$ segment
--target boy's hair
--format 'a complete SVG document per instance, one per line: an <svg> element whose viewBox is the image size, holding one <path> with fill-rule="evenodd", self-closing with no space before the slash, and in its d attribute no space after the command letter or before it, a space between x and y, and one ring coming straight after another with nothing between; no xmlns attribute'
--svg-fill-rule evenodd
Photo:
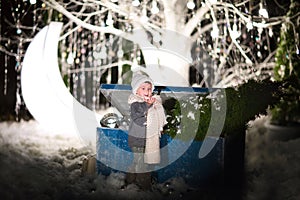
<svg viewBox="0 0 300 200"><path fill-rule="evenodd" d="M148 81L143 82L146 83L153 85L152 84L152 82Z"/></svg>

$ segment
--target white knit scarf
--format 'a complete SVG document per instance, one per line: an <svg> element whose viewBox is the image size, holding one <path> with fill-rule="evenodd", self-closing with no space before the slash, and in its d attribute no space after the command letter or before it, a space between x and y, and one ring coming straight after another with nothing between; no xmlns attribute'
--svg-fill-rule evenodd
<svg viewBox="0 0 300 200"><path fill-rule="evenodd" d="M157 99L156 100L153 104L148 110L147 115L146 136L145 152L144 157L144 162L148 164L155 164L160 163L160 143L159 139L161 135L161 131L163 130L163 126L167 123L163 106L162 106L160 97L156 95L152 96ZM141 97L132 94L129 98L129 103L138 102L143 102L143 100Z"/></svg>

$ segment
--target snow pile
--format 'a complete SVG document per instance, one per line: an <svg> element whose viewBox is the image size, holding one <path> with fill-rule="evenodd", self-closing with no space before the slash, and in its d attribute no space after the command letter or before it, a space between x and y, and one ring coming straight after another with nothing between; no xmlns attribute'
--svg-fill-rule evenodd
<svg viewBox="0 0 300 200"><path fill-rule="evenodd" d="M280 200L287 199L293 200L300 199L300 169L299 165L300 161L300 137L297 139L286 141L281 141L271 140L268 136L268 130L264 125L268 119L268 117L261 117L249 123L250 126L247 131L246 140L246 184L246 195L245 199L249 200L264 199L276 199Z"/></svg>
<svg viewBox="0 0 300 200"><path fill-rule="evenodd" d="M80 164L85 157L93 152L92 150L83 146L79 138L61 135L50 134L41 128L37 122L33 121L26 122L22 120L20 123L10 122L2 122L0 126L0 158L1 162L0 167L0 180L1 196L5 199L38 199L36 198L57 199L62 198L69 195L88 191L91 186L86 179L79 178L81 174Z"/></svg>
<svg viewBox="0 0 300 200"><path fill-rule="evenodd" d="M50 133L45 130L35 121L10 122L0 122L0 187L1 199L191 199L197 195L198 199L215 199L216 195L211 193L199 192L197 188L191 188L185 184L183 180L179 178L170 180L164 183L154 185L151 191L144 191L139 189L136 185L132 184L125 186L125 175L122 173L114 173L107 177L100 175L83 175L81 169L83 160L90 156L95 154L94 150L90 147L84 146L79 137L66 134L62 134ZM246 153L245 157L246 163L246 182L243 196L245 200L264 199L300 199L300 168L298 167L300 154L300 139L291 140L286 142L269 140L266 136L267 130L264 125L267 117L261 117L249 123L249 128L246 135Z"/></svg>
<svg viewBox="0 0 300 200"><path fill-rule="evenodd" d="M142 191L136 185L132 184L125 187L125 173L114 173L107 177L100 175L85 175L81 172L83 160L95 154L93 148L84 146L80 138L75 136L50 133L45 130L35 121L10 122L1 122L0 125L0 181L0 187L1 199L95 199L99 198L114 199L160 199L168 197L171 199L181 196L183 192L186 192L187 187L182 180L171 180L167 183L155 185L152 191Z"/></svg>

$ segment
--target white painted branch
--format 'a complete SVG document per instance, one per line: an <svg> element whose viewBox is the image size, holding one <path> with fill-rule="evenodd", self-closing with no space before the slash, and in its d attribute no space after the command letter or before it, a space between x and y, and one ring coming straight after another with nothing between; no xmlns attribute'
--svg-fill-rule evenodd
<svg viewBox="0 0 300 200"><path fill-rule="evenodd" d="M176 23L177 23L175 19L176 19L175 12L174 14L174 9L176 1L177 0L162 0L162 3L164 8L163 13L164 11L165 24L165 28L169 30L176 30Z"/></svg>
<svg viewBox="0 0 300 200"><path fill-rule="evenodd" d="M113 12L119 13L118 14L123 16L128 17L130 13L129 14L129 10L123 9L127 7L122 4L121 5L117 5L107 0L95 1L93 0L94 3L100 5L109 9Z"/></svg>
<svg viewBox="0 0 300 200"><path fill-rule="evenodd" d="M243 13L236 7L232 4L224 2L217 2L216 5L222 8L218 8L220 9L231 8L236 15L240 17L239 20L245 23L249 21L250 17L251 16L247 16L247 14ZM267 28L272 26L277 25L281 23L281 20L275 20L274 22L266 23L252 22L253 26L259 28ZM271 19L269 19L269 21L274 21ZM280 19L282 18L278 18L276 19Z"/></svg>
<svg viewBox="0 0 300 200"><path fill-rule="evenodd" d="M203 17L209 10L211 7L210 3L209 5L208 3L207 6L202 7L197 10L195 15L187 22L185 26L184 33L186 35L190 35L194 30ZM234 14L238 15L240 18L240 20L245 26L250 19L251 18L247 14L243 13L237 8L232 4L221 2L219 2L214 5L216 5L218 10L222 10L230 8ZM283 17L273 17L268 20L269 22L260 23L258 22L252 22L254 27L261 28L266 28L274 26L279 24L283 22ZM198 31L197 35L200 35L212 29L212 23L203 26L200 31ZM217 21L217 24L221 24L225 21L221 19ZM246 1L239 4L239 5L247 2L249 1ZM193 40L195 39L194 37Z"/></svg>
<svg viewBox="0 0 300 200"><path fill-rule="evenodd" d="M67 73L66 73L62 75L68 74L84 72L91 72L104 70L114 67L121 65L132 65L133 63L134 62L127 60L123 60L125 61L119 61L114 63L110 63L106 65L102 65L97 67L89 68L81 68L73 69L69 69Z"/></svg>
<svg viewBox="0 0 300 200"><path fill-rule="evenodd" d="M79 29L79 28L82 26L78 25L76 27L66 33L62 36L61 35L60 40L63 40L64 39L72 33ZM93 14L92 14L88 16L83 20L83 22L87 22L91 17Z"/></svg>
<svg viewBox="0 0 300 200"><path fill-rule="evenodd" d="M238 42L237 42L235 37L233 37L233 35L229 21L229 19L228 10L226 9L224 9L225 13L225 17L227 21L227 25L228 25L227 27L232 41L235 45L240 51L240 52L246 60L246 63L250 65L254 64L252 62L246 54L244 50L241 47Z"/></svg>
<svg viewBox="0 0 300 200"><path fill-rule="evenodd" d="M208 6L203 6L199 8L196 12L194 16L186 23L183 33L186 36L190 36L191 34L197 26L197 25L201 20L206 13L210 10L210 7Z"/></svg>
<svg viewBox="0 0 300 200"><path fill-rule="evenodd" d="M236 86L238 82L245 82L252 79L256 78L257 79L263 80L265 78L262 76L256 76L258 75L254 72L248 73L250 72L246 71L250 69L243 69L240 67L245 67L250 66L246 64L242 65L242 63L238 63L230 69L227 70L222 79L215 87L229 87ZM275 62L270 62L266 63L261 63L254 66L252 67L258 71L260 71L264 70L265 73L273 73L273 67L275 66ZM241 77L241 74L246 74L246 76ZM234 83L234 79L237 83L235 85Z"/></svg>
<svg viewBox="0 0 300 200"><path fill-rule="evenodd" d="M54 0L48 0L43 2L45 2L45 3L54 9L55 9L63 14L75 23L89 30L105 33L110 33L115 35L119 35L124 34L124 32L120 30L110 26L106 27L101 27L90 24L83 21L72 14L68 11L61 5Z"/></svg>

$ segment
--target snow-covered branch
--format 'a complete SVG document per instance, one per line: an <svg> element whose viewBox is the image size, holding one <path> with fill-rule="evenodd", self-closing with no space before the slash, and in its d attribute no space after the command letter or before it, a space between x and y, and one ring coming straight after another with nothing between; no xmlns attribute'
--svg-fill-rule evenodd
<svg viewBox="0 0 300 200"><path fill-rule="evenodd" d="M197 26L198 24L206 13L210 10L209 6L203 6L199 8L196 12L194 16L186 23L185 28L183 34L187 36L190 36L194 30Z"/></svg>
<svg viewBox="0 0 300 200"><path fill-rule="evenodd" d="M93 32L100 32L101 36L96 43L105 45L100 49L106 49L107 42L103 41L110 35L113 37L121 37L133 42L143 55L143 63L138 63L148 67L153 64L164 65L173 69L175 65L180 65L173 59L166 59L163 52L167 51L170 53L179 55L185 60L177 74L184 74L190 63L203 62L203 58L212 60L212 62L206 64L214 74L212 83L218 83L220 79L229 80L225 77L239 76L232 75L238 63L242 63L249 68L254 68L262 63L266 64L271 61L274 56L271 52L270 38L268 34L273 27L281 24L285 19L279 16L268 18L264 16L252 14L258 12L261 6L253 5L254 2L247 0L236 3L229 1L223 1L207 0L202 2L194 1L195 8L187 8L187 0L169 0L135 1L139 4L132 4L132 1L124 0L113 1L107 0L95 1L97 0L81 0L77 1L73 0L65 1L43 0L48 6L64 15L65 28L61 39L65 39L71 34L77 35L78 28L83 28ZM203 48L201 52L192 52L191 47L195 42ZM198 60L190 61L190 54L192 54ZM257 37L250 36L250 34L257 34ZM152 8L157 5L155 13ZM169 64L167 60L173 60ZM255 45L256 41L260 45Z"/></svg>
<svg viewBox="0 0 300 200"><path fill-rule="evenodd" d="M119 29L115 28L111 26L102 27L94 25L93 25L82 20L77 17L75 17L72 13L68 11L61 5L54 0L43 0L47 5L61 13L78 25L89 30L99 32L106 33L110 33L116 35L120 35L125 33Z"/></svg>
<svg viewBox="0 0 300 200"><path fill-rule="evenodd" d="M240 52L246 60L246 63L250 65L254 64L252 62L246 54L245 52L240 45L236 40L236 38L235 34L231 28L231 27L230 23L227 23L227 27L232 41L235 45L240 51ZM229 21L229 16L228 11L229 10L225 9L225 13L226 21Z"/></svg>

